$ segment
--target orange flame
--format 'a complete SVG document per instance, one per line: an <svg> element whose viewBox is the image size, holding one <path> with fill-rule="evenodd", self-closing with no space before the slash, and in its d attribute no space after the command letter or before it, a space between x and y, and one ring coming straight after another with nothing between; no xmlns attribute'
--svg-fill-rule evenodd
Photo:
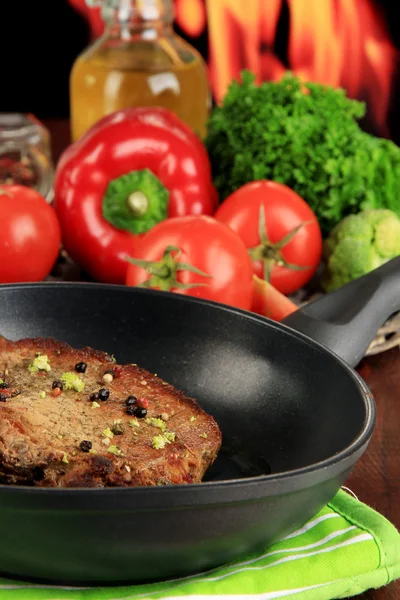
<svg viewBox="0 0 400 600"><path fill-rule="evenodd" d="M201 35L206 25L206 9L203 0L175 0L175 8L176 22L189 36L194 37Z"/></svg>
<svg viewBox="0 0 400 600"><path fill-rule="evenodd" d="M214 94L217 102L221 101L231 80L238 78L242 69L250 69L255 73L258 81L278 80L288 68L306 81L313 81L346 89L350 97L367 101L374 126L384 135L388 134L386 119L390 97L391 83L398 54L388 37L384 23L371 0L286 0L290 15L288 53L289 65L284 65L274 51L278 21L284 0L218 0L208 0L208 13L211 54L210 75Z"/></svg>
<svg viewBox="0 0 400 600"><path fill-rule="evenodd" d="M370 124L382 135L388 135L387 116L394 70L399 54L390 41L385 24L372 0L286 0L289 16L288 64L283 64L281 58L274 52L280 15L285 4L285 0L174 0L177 22L184 32L194 38L204 31L208 20L211 87L216 101L220 103L232 79L239 79L241 69L251 69L259 81L279 80L287 68L306 81L313 81L346 89L350 97L367 101ZM104 26L98 9L89 9L83 0L70 0L71 4L89 20L93 37L98 37L102 32Z"/></svg>

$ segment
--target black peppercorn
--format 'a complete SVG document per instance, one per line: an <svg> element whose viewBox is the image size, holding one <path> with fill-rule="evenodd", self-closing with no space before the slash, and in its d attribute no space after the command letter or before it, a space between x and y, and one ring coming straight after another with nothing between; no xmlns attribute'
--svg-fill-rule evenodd
<svg viewBox="0 0 400 600"><path fill-rule="evenodd" d="M89 398L91 402L98 400L99 398L99 394L96 392L95 392L91 394Z"/></svg>
<svg viewBox="0 0 400 600"><path fill-rule="evenodd" d="M105 388L103 388L99 390L98 395L99 400L104 401L106 401L109 397L109 390Z"/></svg>
<svg viewBox="0 0 400 600"><path fill-rule="evenodd" d="M62 381L58 380L54 380L52 384L52 389L59 388L61 390L63 390L63 385Z"/></svg>
<svg viewBox="0 0 400 600"><path fill-rule="evenodd" d="M134 416L136 413L136 408L138 407L131 405L133 406L128 406L126 409L126 414L131 415L129 416Z"/></svg>
<svg viewBox="0 0 400 600"><path fill-rule="evenodd" d="M6 402L8 398L8 396L6 394L2 393L0 393L0 402Z"/></svg>
<svg viewBox="0 0 400 600"><path fill-rule="evenodd" d="M137 398L135 396L131 395L125 401L126 406L132 406L136 404L137 402Z"/></svg>
<svg viewBox="0 0 400 600"><path fill-rule="evenodd" d="M91 442L87 440L83 440L80 444L80 449L84 452L89 452L92 448L92 444Z"/></svg>
<svg viewBox="0 0 400 600"><path fill-rule="evenodd" d="M147 414L147 409L143 407L137 407L135 412L135 416L138 418L144 418Z"/></svg>
<svg viewBox="0 0 400 600"><path fill-rule="evenodd" d="M9 385L5 382L1 382L0 385L0 389L8 389Z"/></svg>
<svg viewBox="0 0 400 600"><path fill-rule="evenodd" d="M85 373L87 368L87 364L84 362L80 362L75 365L75 370L80 373Z"/></svg>

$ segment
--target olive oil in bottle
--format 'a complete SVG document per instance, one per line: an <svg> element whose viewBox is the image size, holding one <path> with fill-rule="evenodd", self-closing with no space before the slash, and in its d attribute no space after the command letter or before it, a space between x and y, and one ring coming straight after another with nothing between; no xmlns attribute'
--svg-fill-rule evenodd
<svg viewBox="0 0 400 600"><path fill-rule="evenodd" d="M174 32L172 0L104 0L107 16L104 34L80 55L75 62L70 77L70 94L72 138L76 140L90 127L103 116L119 109L136 106L162 106L172 111L203 138L206 131L206 123L211 102L206 66L200 54Z"/></svg>

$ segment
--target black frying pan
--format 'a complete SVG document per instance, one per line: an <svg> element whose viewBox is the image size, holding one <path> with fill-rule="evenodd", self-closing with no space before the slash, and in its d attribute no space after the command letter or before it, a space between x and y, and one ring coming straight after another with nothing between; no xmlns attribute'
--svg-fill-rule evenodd
<svg viewBox="0 0 400 600"><path fill-rule="evenodd" d="M148 581L174 577L205 570L258 551L302 525L334 496L367 446L373 431L375 415L374 401L364 383L352 368L359 360L380 324L400 306L400 258L289 317L286 326L239 310L178 295L124 287L93 284L37 284L0 286L0 333L11 339L46 335L79 346L88 345L115 354L118 362L137 362L198 399L204 409L214 415L222 430L224 442L218 459L202 484L128 489L48 489L0 486L0 570L12 576L72 583L99 584ZM342 358L293 328L303 330L338 353Z"/></svg>

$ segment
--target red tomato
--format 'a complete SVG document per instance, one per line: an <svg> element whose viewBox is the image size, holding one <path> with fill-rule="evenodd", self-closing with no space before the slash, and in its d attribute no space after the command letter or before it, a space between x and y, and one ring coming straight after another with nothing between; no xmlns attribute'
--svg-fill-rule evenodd
<svg viewBox="0 0 400 600"><path fill-rule="evenodd" d="M56 260L60 248L61 238L60 227L54 210L39 193L32 189L21 185L0 185L0 221L1 225L0 248L0 283L25 282L39 281L45 278L50 272Z"/></svg>
<svg viewBox="0 0 400 600"><path fill-rule="evenodd" d="M142 237L135 249L134 259L136 263L128 266L126 285L148 287L165 290L219 302L250 311L252 300L252 263L245 246L239 237L225 225L208 216L189 216L169 219L156 225Z"/></svg>
<svg viewBox="0 0 400 600"><path fill-rule="evenodd" d="M290 294L303 286L311 279L319 264L322 255L323 239L317 218L307 203L296 193L285 185L271 181L257 181L244 185L229 196L216 211L214 218L226 224L241 237L253 258L253 271L258 276L265 279L266 267L270 267L270 283L283 294ZM292 233L293 237L285 244L283 238ZM265 226L262 221L262 206L264 210ZM262 229L264 241L259 237ZM282 248L276 246L282 241Z"/></svg>

